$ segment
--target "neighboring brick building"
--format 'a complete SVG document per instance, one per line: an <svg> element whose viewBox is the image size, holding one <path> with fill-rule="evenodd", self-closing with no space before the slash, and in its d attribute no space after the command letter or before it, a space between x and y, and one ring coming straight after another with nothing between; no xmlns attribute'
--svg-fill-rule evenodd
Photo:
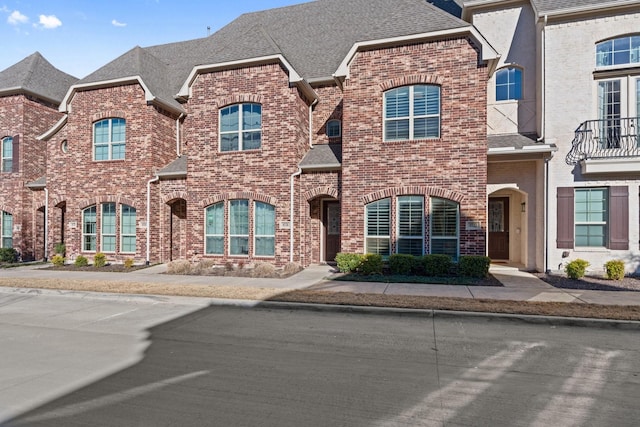
<svg viewBox="0 0 640 427"><path fill-rule="evenodd" d="M44 258L45 238L45 214L46 204L43 190L46 167L45 144L36 138L51 127L64 115L58 112L58 107L67 89L77 79L56 69L38 53L34 53L18 63L0 72L0 247L14 247L25 260Z"/></svg>
<svg viewBox="0 0 640 427"><path fill-rule="evenodd" d="M104 252L112 262L133 258L138 262L209 258L220 264L266 262L281 266L291 261L305 265L333 260L337 252L406 253L486 254L487 150L486 119L487 83L499 57L473 26L421 0L320 1L243 15L208 38L145 48L136 47L70 87L60 103L61 121L57 115L41 133L42 144L46 144L46 169L32 176L46 189L48 254L56 242L65 242L69 257Z"/></svg>

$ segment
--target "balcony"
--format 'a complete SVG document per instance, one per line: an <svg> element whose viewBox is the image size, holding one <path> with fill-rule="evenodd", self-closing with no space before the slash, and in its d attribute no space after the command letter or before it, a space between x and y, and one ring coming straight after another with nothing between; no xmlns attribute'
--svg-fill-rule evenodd
<svg viewBox="0 0 640 427"><path fill-rule="evenodd" d="M593 173L624 173L635 172L640 173L640 136L638 130L639 117L597 120L591 120L582 123L575 132L575 136L571 148L565 160L568 165L581 164L582 174Z"/></svg>

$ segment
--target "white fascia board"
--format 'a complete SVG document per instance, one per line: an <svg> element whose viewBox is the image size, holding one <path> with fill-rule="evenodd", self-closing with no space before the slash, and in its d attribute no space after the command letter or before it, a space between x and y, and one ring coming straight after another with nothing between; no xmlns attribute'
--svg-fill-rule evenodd
<svg viewBox="0 0 640 427"><path fill-rule="evenodd" d="M359 50L379 46L383 46L396 45L405 42L413 42L421 40L437 39L452 36L465 35L469 35L480 45L481 49L482 61L498 60L500 56L498 53L478 31L474 26L466 26L458 28L391 38L381 39L355 43L343 60L336 71L333 76L348 78L349 74L349 67L351 62Z"/></svg>
<svg viewBox="0 0 640 427"><path fill-rule="evenodd" d="M69 117L65 114L54 126L43 134L39 136L36 137L37 140L41 140L48 141L54 135L66 124L68 118Z"/></svg>
<svg viewBox="0 0 640 427"><path fill-rule="evenodd" d="M538 18L551 17L557 17L566 15L570 15L582 13L586 13L600 10L604 12L605 11L617 8L628 6L640 5L640 1L636 0L619 0L608 2L605 5L599 4L580 6L570 8L566 8L553 11L536 11Z"/></svg>
<svg viewBox="0 0 640 427"><path fill-rule="evenodd" d="M547 144L542 144L538 145L525 146L520 149L514 147L488 148L488 154L512 154L533 153L539 153L554 152L559 151L557 147Z"/></svg>
<svg viewBox="0 0 640 427"><path fill-rule="evenodd" d="M67 112L68 102L76 92L91 89L98 89L107 87L118 86L135 82L139 83L145 92L145 101L150 102L155 101L155 97L148 88L140 76L131 76L116 79L108 80L72 85L68 91L59 107L59 111L63 112Z"/></svg>
<svg viewBox="0 0 640 427"><path fill-rule="evenodd" d="M192 70L176 96L178 98L187 98L191 97L191 86L199 74L230 68L239 68L250 65L266 63L278 61L286 68L289 73L289 82L298 85L304 93L308 94L314 99L318 99L318 97L310 86L281 54L271 55L240 60L196 66Z"/></svg>

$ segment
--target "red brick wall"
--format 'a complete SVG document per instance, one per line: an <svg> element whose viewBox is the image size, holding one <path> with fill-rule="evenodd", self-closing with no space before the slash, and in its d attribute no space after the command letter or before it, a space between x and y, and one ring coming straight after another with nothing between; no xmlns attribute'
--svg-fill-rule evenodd
<svg viewBox="0 0 640 427"><path fill-rule="evenodd" d="M342 112L343 108L342 97L342 91L335 85L325 85L314 88L319 97L319 102L314 106L313 121L313 144L336 143L341 143L342 138L328 138L326 134L326 125L329 120L336 119L342 121Z"/></svg>
<svg viewBox="0 0 640 427"><path fill-rule="evenodd" d="M218 263L228 262L250 263L257 260L282 265L289 261L289 230L278 226L280 221L288 221L290 214L290 176L297 171L297 165L308 148L308 106L295 87L291 87L286 71L278 63L216 72L200 75L192 87L192 96L188 103L189 113L184 122L186 148L189 156L187 185L189 190L187 203L188 217L187 258L200 259L204 250L204 209L216 201L238 198L263 201L276 205L276 256L255 259L251 254L247 257L209 256ZM259 150L220 153L218 146L218 121L220 108L239 102L255 102L262 105L262 142ZM250 210L250 243L253 239L252 209ZM228 239L225 239L225 253L228 253ZM296 247L301 243L296 237Z"/></svg>
<svg viewBox="0 0 640 427"><path fill-rule="evenodd" d="M357 53L350 69L350 78L345 81L344 95L342 212L350 212L342 218L342 251L362 252L364 248L364 203L390 195L409 194L423 194L427 196L424 215L428 215L428 196L435 195L461 199L461 254L485 254L484 231L465 231L466 220L480 221L484 228L486 221L486 91L487 69L478 65L478 53L466 38L461 38ZM436 83L441 85L441 138L433 139L383 143L383 92L391 88L415 83ZM386 194L379 194L366 200L362 197L386 189Z"/></svg>
<svg viewBox="0 0 640 427"><path fill-rule="evenodd" d="M167 165L176 157L175 140L175 123L176 117L147 104L143 90L138 84L77 92L70 103L70 111L65 128L52 138L48 145L49 165L47 173L47 182L52 224L49 235L50 252L54 244L60 240L60 210L53 207L66 203L65 228L64 235L68 253L73 257L82 254L91 258L92 253L84 253L81 248L82 222L82 210L95 203L99 214L101 202L117 202L117 249L119 253L120 219L120 204L127 204L136 208L137 223L146 221L146 183L154 177L157 170ZM99 120L113 117L124 118L126 122L125 160L93 161L93 123ZM151 260L158 260L160 243L157 222L160 217L157 186L153 186L153 193L151 210L152 218ZM137 226L136 254L107 254L108 259L117 261L133 257L138 263L146 258L146 228ZM97 250L100 251L100 219L98 214L97 229ZM68 139L68 152L64 154L59 147L64 139Z"/></svg>

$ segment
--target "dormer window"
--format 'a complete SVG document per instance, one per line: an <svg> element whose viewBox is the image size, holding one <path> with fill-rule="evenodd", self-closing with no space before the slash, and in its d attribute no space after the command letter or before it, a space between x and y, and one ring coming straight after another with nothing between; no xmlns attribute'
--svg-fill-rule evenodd
<svg viewBox="0 0 640 427"><path fill-rule="evenodd" d="M94 160L98 161L115 160L120 160L125 158L125 119L119 118L109 118L94 123Z"/></svg>
<svg viewBox="0 0 640 427"><path fill-rule="evenodd" d="M515 67L507 67L501 69L496 72L496 101L513 100L517 100L522 99L522 69Z"/></svg>
<svg viewBox="0 0 640 427"><path fill-rule="evenodd" d="M617 38L601 42L596 45L596 67L604 67L622 65L640 65L640 35L636 35Z"/></svg>

